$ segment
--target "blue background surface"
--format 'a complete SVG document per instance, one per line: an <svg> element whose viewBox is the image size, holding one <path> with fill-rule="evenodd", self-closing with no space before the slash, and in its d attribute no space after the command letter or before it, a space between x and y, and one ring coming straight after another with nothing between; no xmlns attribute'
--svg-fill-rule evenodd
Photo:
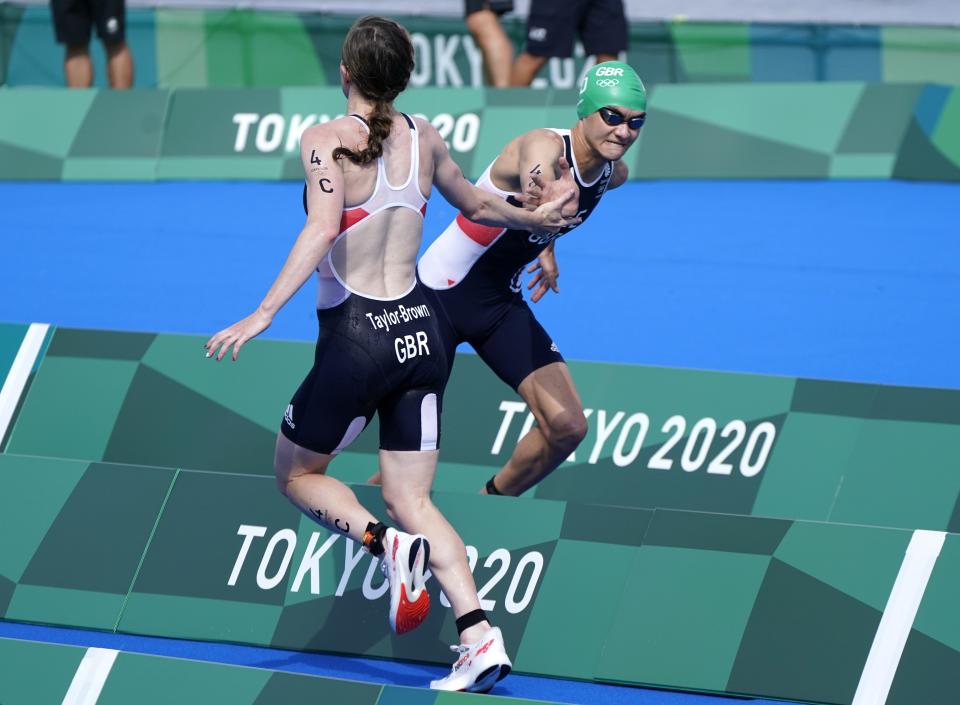
<svg viewBox="0 0 960 705"><path fill-rule="evenodd" d="M880 182L671 182L632 182L608 194L588 222L558 242L561 292L535 305L538 315L567 358L960 389L956 351L960 342L960 231L957 222L960 186L934 183ZM299 183L188 183L144 184L0 183L0 230L4 244L0 270L0 321L209 335L251 311L269 288L302 224ZM315 337L314 285L309 282L279 315L265 337L311 341ZM454 210L436 195L428 205L424 246L452 220Z"/></svg>

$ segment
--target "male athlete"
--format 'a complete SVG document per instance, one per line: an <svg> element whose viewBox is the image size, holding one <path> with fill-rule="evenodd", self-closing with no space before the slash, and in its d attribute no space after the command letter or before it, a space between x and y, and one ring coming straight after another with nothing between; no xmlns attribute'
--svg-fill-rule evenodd
<svg viewBox="0 0 960 705"><path fill-rule="evenodd" d="M489 367L524 399L538 424L522 438L505 466L486 483L485 493L518 496L556 468L577 446L586 434L587 426L581 402L564 359L519 292L523 266L537 258L527 271L536 274L528 285L535 303L550 289L556 292L558 272L553 252L555 239L577 226L571 226L552 234L491 227L471 222L461 213L426 251L418 265L418 275L444 315L438 317L451 368L456 345L468 341ZM646 89L636 73L627 63L612 61L595 65L584 77L577 106L578 122L570 129L535 129L512 140L481 176L476 185L520 207L520 194L526 192L528 204L541 191L531 180L537 174L545 183L544 198L569 167L579 188L578 216L585 222L608 189L619 187L627 178L628 167L620 160L638 136L646 116Z"/></svg>

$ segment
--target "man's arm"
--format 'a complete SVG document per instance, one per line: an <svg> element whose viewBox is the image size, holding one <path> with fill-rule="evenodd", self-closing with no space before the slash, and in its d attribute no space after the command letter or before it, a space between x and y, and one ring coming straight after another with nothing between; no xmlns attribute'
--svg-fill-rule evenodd
<svg viewBox="0 0 960 705"><path fill-rule="evenodd" d="M578 190L565 157L563 139L555 132L543 128L528 133L521 138L518 145L515 173L520 177L524 195L528 203L535 204L544 198L550 199L558 188ZM549 245L539 254L537 260L528 266L527 271L532 276L526 287L531 291L530 301L537 303L550 290L559 293L558 279L559 271L555 256L555 241L551 241ZM571 199L564 212L568 214L576 214L578 199ZM510 167L499 160L496 166L506 169ZM501 174L502 179L507 174Z"/></svg>
<svg viewBox="0 0 960 705"><path fill-rule="evenodd" d="M558 280L559 276L559 269L555 255L555 239L539 254L537 260L528 266L527 272L533 275L527 285L527 290L532 290L530 298L532 302L536 303L550 290L558 294L559 290Z"/></svg>
<svg viewBox="0 0 960 705"><path fill-rule="evenodd" d="M546 185L561 178L560 160L564 157L564 143L562 138L554 132L546 129L537 129L527 133L520 138L517 151L518 157L515 165L503 164L504 169L514 169L524 192L535 187L534 176L538 176ZM498 164L494 168L495 176L502 160L498 160Z"/></svg>
<svg viewBox="0 0 960 705"><path fill-rule="evenodd" d="M212 336L205 346L207 357L215 356L219 362L233 347L232 358L236 362L241 346L268 328L276 313L302 286L312 274L329 250L338 235L344 200L344 182L342 169L332 157L332 150L341 145L333 126L326 124L312 127L305 131L301 139L301 157L306 179L308 216L305 224L291 250L284 265L258 308L245 318Z"/></svg>
<svg viewBox="0 0 960 705"><path fill-rule="evenodd" d="M552 130L538 129L527 133L519 138L516 150L517 157L512 163L502 158L496 161L491 174L495 183L519 183L522 191L521 199L529 206L534 207L542 202L554 199L560 194L573 189L575 195L566 205L563 210L564 215L573 216L578 212L579 188L570 170L570 165L566 159L563 139Z"/></svg>

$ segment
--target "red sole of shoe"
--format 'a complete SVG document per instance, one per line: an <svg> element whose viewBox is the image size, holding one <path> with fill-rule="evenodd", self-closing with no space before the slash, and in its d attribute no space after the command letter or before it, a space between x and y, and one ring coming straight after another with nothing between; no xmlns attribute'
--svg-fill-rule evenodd
<svg viewBox="0 0 960 705"><path fill-rule="evenodd" d="M429 594L424 590L416 602L410 602L407 597L406 589L406 585L401 585L401 593L399 605L396 617L396 623L395 630L397 634L403 634L413 630L423 622L429 613L430 603Z"/></svg>

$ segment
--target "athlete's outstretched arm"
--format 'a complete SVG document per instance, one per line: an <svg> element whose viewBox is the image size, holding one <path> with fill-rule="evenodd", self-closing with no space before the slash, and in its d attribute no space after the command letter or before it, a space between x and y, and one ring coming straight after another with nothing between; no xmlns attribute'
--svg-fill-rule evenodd
<svg viewBox="0 0 960 705"><path fill-rule="evenodd" d="M534 230L556 230L566 226L578 224L581 219L562 215L561 208L577 195L571 190L539 206L533 211L515 207L497 196L477 188L464 178L461 170L451 157L443 140L433 126L425 124L423 128L429 141L434 162L434 184L449 203L460 210L471 221L494 226Z"/></svg>
<svg viewBox="0 0 960 705"><path fill-rule="evenodd" d="M249 340L263 332L272 322L274 316L310 277L329 250L338 235L344 200L344 182L342 169L332 157L333 150L341 145L334 128L330 123L312 127L305 131L301 139L301 157L306 176L308 217L305 224L291 250L284 265L258 308L250 315L212 336L205 345L206 355L220 361L233 347L232 358L236 362L241 347Z"/></svg>

